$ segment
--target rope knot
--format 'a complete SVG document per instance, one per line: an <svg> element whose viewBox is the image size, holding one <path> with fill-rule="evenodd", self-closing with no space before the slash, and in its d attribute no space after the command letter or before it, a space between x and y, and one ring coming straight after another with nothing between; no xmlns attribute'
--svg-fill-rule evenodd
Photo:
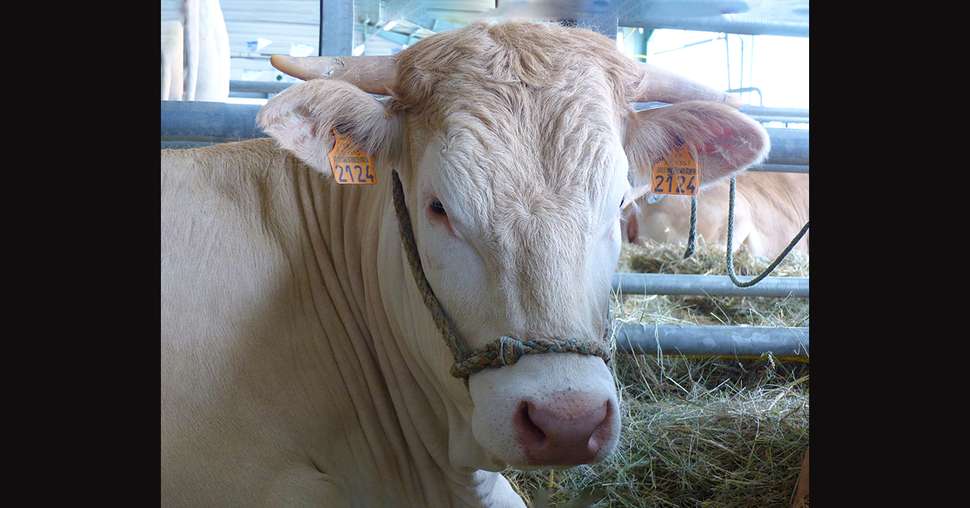
<svg viewBox="0 0 970 508"><path fill-rule="evenodd" d="M501 366L509 366L515 364L525 353L525 345L518 339L507 336L501 336L499 340L499 355L498 357L501 363Z"/></svg>

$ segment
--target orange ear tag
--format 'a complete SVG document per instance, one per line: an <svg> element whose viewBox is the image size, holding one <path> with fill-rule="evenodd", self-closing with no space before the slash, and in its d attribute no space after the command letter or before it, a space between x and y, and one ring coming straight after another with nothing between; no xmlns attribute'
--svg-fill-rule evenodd
<svg viewBox="0 0 970 508"><path fill-rule="evenodd" d="M371 155L358 149L349 136L342 135L333 130L334 144L328 156L336 183L340 184L373 185L377 183L376 172L376 166Z"/></svg>
<svg viewBox="0 0 970 508"><path fill-rule="evenodd" d="M698 165L686 145L681 144L662 160L655 163L652 168L652 192L656 194L691 196L696 195L701 183Z"/></svg>

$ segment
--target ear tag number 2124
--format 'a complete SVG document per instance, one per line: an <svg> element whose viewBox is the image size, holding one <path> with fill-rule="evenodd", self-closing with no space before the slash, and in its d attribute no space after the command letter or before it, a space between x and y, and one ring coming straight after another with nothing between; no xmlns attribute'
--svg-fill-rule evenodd
<svg viewBox="0 0 970 508"><path fill-rule="evenodd" d="M333 130L334 144L328 155L335 181L339 184L373 185L377 183L375 162L370 154L358 149L349 137L338 133Z"/></svg>
<svg viewBox="0 0 970 508"><path fill-rule="evenodd" d="M686 145L681 144L663 159L654 164L652 168L652 180L651 191L656 194L691 196L696 195L701 182L697 163Z"/></svg>

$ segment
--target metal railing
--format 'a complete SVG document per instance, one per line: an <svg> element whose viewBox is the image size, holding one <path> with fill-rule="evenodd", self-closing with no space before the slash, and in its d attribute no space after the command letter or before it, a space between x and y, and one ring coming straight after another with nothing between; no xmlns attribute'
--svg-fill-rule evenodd
<svg viewBox="0 0 970 508"><path fill-rule="evenodd" d="M809 165L787 164L757 164L749 167L747 171L778 172L801 173L810 173Z"/></svg>
<svg viewBox="0 0 970 508"><path fill-rule="evenodd" d="M160 115L161 125L161 138L163 147L167 141L180 142L188 141L209 144L221 142L266 137L265 133L257 127L255 118L261 106L255 105L222 103L218 102L180 101L161 101Z"/></svg>
<svg viewBox="0 0 970 508"><path fill-rule="evenodd" d="M230 80L230 92L251 93L268 95L273 94L277 94L296 83L291 82L273 81L258 81Z"/></svg>
<svg viewBox="0 0 970 508"><path fill-rule="evenodd" d="M614 330L618 352L691 356L712 356L745 359L758 358L767 353L781 360L808 361L810 346L808 327L759 327L734 325L726 326L696 326L662 325L628 322L616 322Z"/></svg>
<svg viewBox="0 0 970 508"><path fill-rule="evenodd" d="M809 281L807 277L768 277L752 287L738 287L726 276L685 274L656 274L619 272L614 275L612 289L620 295L688 295L711 296L745 296L783 298L809 298ZM740 275L738 279L745 282L754 277Z"/></svg>

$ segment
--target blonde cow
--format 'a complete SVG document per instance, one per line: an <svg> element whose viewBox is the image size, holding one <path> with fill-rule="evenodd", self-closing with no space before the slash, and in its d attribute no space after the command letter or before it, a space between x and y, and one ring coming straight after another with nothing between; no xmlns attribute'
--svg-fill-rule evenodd
<svg viewBox="0 0 970 508"><path fill-rule="evenodd" d="M769 147L766 130L725 102L725 96L633 61L616 50L614 41L587 30L542 24L479 24L425 38L393 57L274 59L278 69L305 80L271 99L257 118L267 138L161 154L161 500L163 506L460 506L521 507L525 504L499 472L509 466L529 468L565 467L602 461L617 447L622 412L609 365L608 311L611 282L623 239L620 214L630 175L669 151L675 138L699 149L704 181L712 184L763 158ZM667 108L635 113L629 103L648 99L675 103ZM330 157L336 131L375 159L340 148Z"/></svg>
<svg viewBox="0 0 970 508"><path fill-rule="evenodd" d="M809 176L803 173L757 172L751 171L737 175L733 245L734 252L743 249L755 256L772 259L782 252L809 219ZM643 188L648 193L636 200L636 206L627 207L626 239L632 243L651 241L662 243L683 243L688 239L690 212L690 197L656 195ZM727 243L727 215L729 199L729 181L725 179L701 190L698 196L697 219L697 234L707 240L723 246ZM808 232L796 245L794 251L808 254Z"/></svg>

